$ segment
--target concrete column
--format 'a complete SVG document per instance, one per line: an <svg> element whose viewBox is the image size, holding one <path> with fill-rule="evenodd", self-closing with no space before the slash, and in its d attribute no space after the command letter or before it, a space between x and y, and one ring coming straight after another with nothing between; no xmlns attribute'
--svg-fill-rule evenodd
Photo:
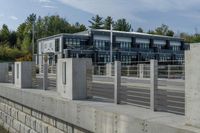
<svg viewBox="0 0 200 133"><path fill-rule="evenodd" d="M121 84L121 62L117 61L115 61L115 76L114 80L115 78L114 83L114 102L115 104L119 104L120 100L119 96L120 92Z"/></svg>
<svg viewBox="0 0 200 133"><path fill-rule="evenodd" d="M15 62L15 86L18 88L31 88L33 87L32 80L33 76L32 78L32 68L33 62Z"/></svg>
<svg viewBox="0 0 200 133"><path fill-rule="evenodd" d="M139 64L139 78L144 78L144 64Z"/></svg>
<svg viewBox="0 0 200 133"><path fill-rule="evenodd" d="M4 82L2 83L8 82L8 63L0 63L0 82Z"/></svg>
<svg viewBox="0 0 200 133"><path fill-rule="evenodd" d="M88 90L91 86L92 75L92 61L91 59L77 58L68 58L64 59L60 59L58 60L57 69L57 90L60 95L64 98L66 98L72 100L86 99L87 97L87 88Z"/></svg>
<svg viewBox="0 0 200 133"><path fill-rule="evenodd" d="M47 90L48 88L48 65L49 64L45 63L43 65L43 90Z"/></svg>
<svg viewBox="0 0 200 133"><path fill-rule="evenodd" d="M156 91L158 90L158 64L157 60L150 60L150 106L151 110L155 111L156 109L155 110L156 100L156 93L157 95Z"/></svg>
<svg viewBox="0 0 200 133"><path fill-rule="evenodd" d="M106 76L112 76L112 63L107 63L106 66Z"/></svg>
<svg viewBox="0 0 200 133"><path fill-rule="evenodd" d="M185 106L186 124L196 127L200 128L200 58L199 54L200 48L200 44L198 43L199 44L194 44L190 45L190 51L186 51L185 54L185 99L186 104Z"/></svg>

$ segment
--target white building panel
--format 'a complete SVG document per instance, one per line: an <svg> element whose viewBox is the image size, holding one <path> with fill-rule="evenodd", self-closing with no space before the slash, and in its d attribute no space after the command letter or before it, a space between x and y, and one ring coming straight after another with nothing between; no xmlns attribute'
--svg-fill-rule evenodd
<svg viewBox="0 0 200 133"><path fill-rule="evenodd" d="M116 37L116 41L119 42L131 42L132 41L131 38L123 37Z"/></svg>
<svg viewBox="0 0 200 133"><path fill-rule="evenodd" d="M166 41L164 40L154 40L154 44L159 45L165 45L166 43Z"/></svg>
<svg viewBox="0 0 200 133"><path fill-rule="evenodd" d="M110 36L104 36L98 35L94 35L94 40L105 40L110 41Z"/></svg>
<svg viewBox="0 0 200 133"><path fill-rule="evenodd" d="M150 43L150 40L149 39L137 38L136 39L136 43Z"/></svg>
<svg viewBox="0 0 200 133"><path fill-rule="evenodd" d="M47 40L39 42L39 52L40 54L44 53L48 53L53 52L55 53L55 39L50 39L52 40Z"/></svg>
<svg viewBox="0 0 200 133"><path fill-rule="evenodd" d="M170 45L173 46L181 46L181 42L177 41L170 41Z"/></svg>

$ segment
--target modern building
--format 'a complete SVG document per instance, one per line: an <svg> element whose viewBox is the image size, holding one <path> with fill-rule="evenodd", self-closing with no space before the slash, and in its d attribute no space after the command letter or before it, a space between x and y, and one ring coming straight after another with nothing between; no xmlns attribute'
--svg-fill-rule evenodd
<svg viewBox="0 0 200 133"><path fill-rule="evenodd" d="M90 30L73 34L60 34L44 38L42 38L37 41L38 46L37 59L37 63L41 65L43 62L42 56L45 54L49 54L49 59L48 64L56 64L58 58L92 58L94 64L105 64L110 62L110 30L102 30L92 29ZM142 61L148 61L151 59L156 59L160 61L183 60L184 58L184 51L189 48L184 42L184 40L180 38L170 37L166 36L154 35L143 33L133 32L129 32L113 31L112 44L113 51L112 49L113 60L117 60L122 62L124 64L131 64L135 62Z"/></svg>

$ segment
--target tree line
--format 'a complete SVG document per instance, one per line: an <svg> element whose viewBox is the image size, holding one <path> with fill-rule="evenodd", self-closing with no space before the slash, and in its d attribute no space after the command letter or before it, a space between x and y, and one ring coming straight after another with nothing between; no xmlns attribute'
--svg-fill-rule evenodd
<svg viewBox="0 0 200 133"><path fill-rule="evenodd" d="M33 31L33 27L34 29L35 41L40 38L41 38L61 33L74 33L83 31L87 30L87 27L83 24L79 24L81 23L77 22L73 24L69 23L66 19L59 16L60 15L44 16L45 17L38 16L38 17L34 14L30 14L25 21L18 26L16 31L11 31L7 25L6 24L2 25L1 29L0 30L0 61L13 61L17 59L20 59L31 60L31 54L32 48L31 50ZM140 27L138 29L134 30L131 24L126 19L122 18L115 21L111 16L106 17L105 19L98 15L93 16L89 21L90 24L89 28L98 29L105 29L109 30L110 29L110 25L113 24L113 28L114 30L131 32L129 31L136 31L141 33L145 33L158 35L173 36L177 36L174 31L170 29L167 25L163 24L153 30L150 30L146 32ZM186 33L180 33L178 36L186 40L185 41L190 43L195 42L200 42L200 35L198 34L191 35Z"/></svg>

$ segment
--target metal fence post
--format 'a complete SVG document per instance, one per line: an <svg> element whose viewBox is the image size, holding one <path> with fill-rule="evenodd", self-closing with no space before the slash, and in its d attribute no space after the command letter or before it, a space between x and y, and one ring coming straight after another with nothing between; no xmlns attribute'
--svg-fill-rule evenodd
<svg viewBox="0 0 200 133"><path fill-rule="evenodd" d="M144 64L139 64L139 78L144 78Z"/></svg>
<svg viewBox="0 0 200 133"><path fill-rule="evenodd" d="M130 76L130 66L127 66L127 76Z"/></svg>
<svg viewBox="0 0 200 133"><path fill-rule="evenodd" d="M172 66L168 65L168 79L172 78L171 77L171 67Z"/></svg>
<svg viewBox="0 0 200 133"><path fill-rule="evenodd" d="M156 110L156 105L155 107L156 103L156 94L157 96L156 92L158 88L158 64L157 60L150 60L150 85L151 83L150 87L151 85L150 90L150 109L154 111Z"/></svg>
<svg viewBox="0 0 200 133"><path fill-rule="evenodd" d="M43 75L44 73L43 77L44 75L43 80L43 90L47 90L48 86L47 84L48 82L48 67L47 63L44 63L43 68Z"/></svg>
<svg viewBox="0 0 200 133"><path fill-rule="evenodd" d="M106 76L112 76L112 63L107 63L106 66Z"/></svg>
<svg viewBox="0 0 200 133"><path fill-rule="evenodd" d="M43 71L43 90L47 90L48 86L48 69L47 58L48 58L46 54L44 58Z"/></svg>
<svg viewBox="0 0 200 133"><path fill-rule="evenodd" d="M120 100L119 97L121 85L121 62L117 61L115 61L115 73L114 88L114 102L115 104L119 104Z"/></svg>

